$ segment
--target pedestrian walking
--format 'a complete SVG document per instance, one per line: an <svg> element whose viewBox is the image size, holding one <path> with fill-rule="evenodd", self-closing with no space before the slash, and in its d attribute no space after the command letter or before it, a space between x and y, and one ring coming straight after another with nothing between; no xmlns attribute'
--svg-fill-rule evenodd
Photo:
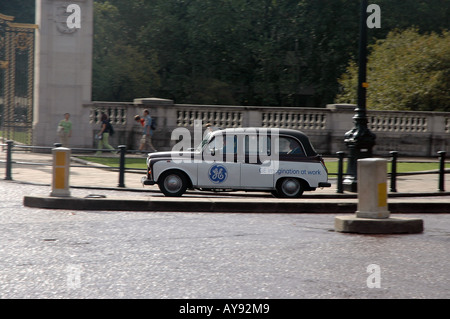
<svg viewBox="0 0 450 319"><path fill-rule="evenodd" d="M59 122L57 131L59 136L60 142L63 147L69 147L69 140L72 134L72 124L70 120L70 116L69 112L64 114L64 119Z"/></svg>
<svg viewBox="0 0 450 319"><path fill-rule="evenodd" d="M107 149L114 150L114 149L109 143L109 138L113 130L112 126L108 117L104 112L101 112L101 128L100 132L96 135L96 139L98 140L98 151L94 154L97 155L101 155L103 149Z"/></svg>
<svg viewBox="0 0 450 319"><path fill-rule="evenodd" d="M139 151L144 152L142 151L147 151L151 150L155 153L157 151L153 145L152 142L153 129L152 128L152 121L153 121L150 115L150 113L146 108L143 113L144 124L143 127L143 133L140 144Z"/></svg>

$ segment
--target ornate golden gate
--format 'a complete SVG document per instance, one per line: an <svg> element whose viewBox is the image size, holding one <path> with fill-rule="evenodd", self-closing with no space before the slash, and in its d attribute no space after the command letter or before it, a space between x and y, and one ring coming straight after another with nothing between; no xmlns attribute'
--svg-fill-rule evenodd
<svg viewBox="0 0 450 319"><path fill-rule="evenodd" d="M31 24L13 23L14 17L4 15L0 13L0 135L5 140L14 140L26 144L31 144L32 138L33 108L34 48L34 36L36 25Z"/></svg>

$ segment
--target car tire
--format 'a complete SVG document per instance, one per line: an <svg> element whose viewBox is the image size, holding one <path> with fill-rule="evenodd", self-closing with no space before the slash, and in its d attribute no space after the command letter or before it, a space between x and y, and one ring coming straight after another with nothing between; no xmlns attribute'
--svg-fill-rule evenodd
<svg viewBox="0 0 450 319"><path fill-rule="evenodd" d="M159 188L164 195L168 197L178 197L182 196L185 192L188 186L188 181L186 176L183 172L171 171L162 174L158 180L158 184Z"/></svg>
<svg viewBox="0 0 450 319"><path fill-rule="evenodd" d="M288 177L289 178L284 178L278 181L277 184L276 189L276 193L274 195L280 198L296 198L300 197L303 193L305 189L304 184L302 181L296 178L292 178Z"/></svg>

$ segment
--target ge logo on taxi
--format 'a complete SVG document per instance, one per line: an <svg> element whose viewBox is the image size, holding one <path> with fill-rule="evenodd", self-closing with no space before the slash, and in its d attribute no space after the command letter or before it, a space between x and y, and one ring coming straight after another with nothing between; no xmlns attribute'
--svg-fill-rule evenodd
<svg viewBox="0 0 450 319"><path fill-rule="evenodd" d="M218 184L223 182L227 179L228 173L226 167L222 165L218 164L211 166L210 170L209 171L209 179L214 183Z"/></svg>

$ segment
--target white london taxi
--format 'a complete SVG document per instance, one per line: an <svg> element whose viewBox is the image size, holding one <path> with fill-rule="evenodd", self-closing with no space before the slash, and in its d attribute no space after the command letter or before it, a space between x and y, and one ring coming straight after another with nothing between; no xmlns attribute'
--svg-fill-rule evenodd
<svg viewBox="0 0 450 319"><path fill-rule="evenodd" d="M143 185L152 185L157 184L165 196L182 196L187 189L194 189L212 191L232 191L236 190L251 191L267 191L280 198L295 198L301 196L304 191L312 191L319 188L332 186L328 181L328 172L321 156L317 154L306 135L299 131L290 129L246 128L220 130L209 133L195 150L189 151L158 152L149 154L147 160L148 172L142 179Z"/></svg>

